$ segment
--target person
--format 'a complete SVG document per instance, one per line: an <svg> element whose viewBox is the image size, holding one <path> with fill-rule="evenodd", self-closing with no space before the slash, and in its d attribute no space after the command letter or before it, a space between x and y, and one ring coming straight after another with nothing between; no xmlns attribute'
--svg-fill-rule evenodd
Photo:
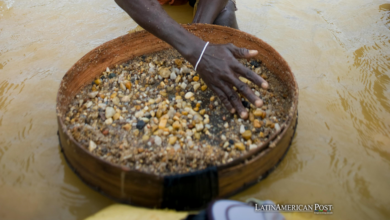
<svg viewBox="0 0 390 220"><path fill-rule="evenodd" d="M175 49L188 61L195 67L198 62L196 71L211 90L213 91L223 104L232 114L237 113L245 120L248 116L248 111L243 105L237 92L238 92L254 105L261 108L263 101L257 96L256 96L249 86L240 80L239 75L246 78L264 89L268 89L268 83L262 78L249 69L243 66L236 58L250 58L256 56L259 51L243 48L239 48L231 44L209 44L186 30L179 24L172 19L163 9L160 5L167 3L173 5L181 4L187 0L115 0L118 5L136 22L143 28L152 34L171 45ZM238 29L235 13L235 3L231 0L197 0L196 5L197 9L192 23L200 23L222 25Z"/></svg>

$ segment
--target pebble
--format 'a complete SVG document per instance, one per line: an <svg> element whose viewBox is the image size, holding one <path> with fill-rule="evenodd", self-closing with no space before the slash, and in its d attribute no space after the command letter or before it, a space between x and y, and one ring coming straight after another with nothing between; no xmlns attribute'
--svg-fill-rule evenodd
<svg viewBox="0 0 390 220"><path fill-rule="evenodd" d="M88 97L93 98L95 98L99 92L97 91L93 92L92 92L88 94Z"/></svg>
<svg viewBox="0 0 390 220"><path fill-rule="evenodd" d="M173 128L177 130L181 129L181 125L179 121L175 121L172 125Z"/></svg>
<svg viewBox="0 0 390 220"><path fill-rule="evenodd" d="M125 83L125 87L129 90L131 90L132 86L132 83L128 81Z"/></svg>
<svg viewBox="0 0 390 220"><path fill-rule="evenodd" d="M190 92L188 92L185 94L185 98L188 99L189 99L194 96L194 93Z"/></svg>
<svg viewBox="0 0 390 220"><path fill-rule="evenodd" d="M109 107L108 106L105 110L105 116L106 118L110 118L117 112L113 109L115 108Z"/></svg>
<svg viewBox="0 0 390 220"><path fill-rule="evenodd" d="M176 143L177 139L177 137L176 136L173 136L169 137L168 143L172 145Z"/></svg>
<svg viewBox="0 0 390 220"><path fill-rule="evenodd" d="M160 118L159 127L160 129L164 129L166 126L167 122L169 118L168 114L165 115L164 115Z"/></svg>
<svg viewBox="0 0 390 220"><path fill-rule="evenodd" d="M199 81L199 76L194 76L193 78L193 82L194 80L195 82Z"/></svg>
<svg viewBox="0 0 390 220"><path fill-rule="evenodd" d="M101 80L100 78L97 79L93 82L97 85L100 85L102 81Z"/></svg>
<svg viewBox="0 0 390 220"><path fill-rule="evenodd" d="M207 89L207 85L203 85L201 88L202 91L205 91Z"/></svg>
<svg viewBox="0 0 390 220"><path fill-rule="evenodd" d="M137 129L141 130L145 127L146 123L146 122L142 120L138 120L136 126Z"/></svg>
<svg viewBox="0 0 390 220"><path fill-rule="evenodd" d="M123 96L121 99L122 102L129 102L130 100L130 96Z"/></svg>
<svg viewBox="0 0 390 220"><path fill-rule="evenodd" d="M132 128L131 124L125 124L127 125L123 125L122 128L127 131L131 129Z"/></svg>
<svg viewBox="0 0 390 220"><path fill-rule="evenodd" d="M175 80L177 76L175 73L176 72L171 72L170 77L171 80Z"/></svg>
<svg viewBox="0 0 390 220"><path fill-rule="evenodd" d="M113 123L113 119L111 118L109 118L105 120L105 124L109 125Z"/></svg>
<svg viewBox="0 0 390 220"><path fill-rule="evenodd" d="M96 143L91 140L89 142L89 147L88 148L90 152L91 152L96 149L97 146Z"/></svg>
<svg viewBox="0 0 390 220"><path fill-rule="evenodd" d="M120 117L121 116L120 113L117 112L115 115L114 113L113 120L118 120Z"/></svg>
<svg viewBox="0 0 390 220"><path fill-rule="evenodd" d="M228 128L229 126L228 122L227 121L224 125L225 128Z"/></svg>
<svg viewBox="0 0 390 220"><path fill-rule="evenodd" d="M265 116L265 112L259 109L255 109L257 110L253 111L253 115L256 117L260 117L264 118Z"/></svg>
<svg viewBox="0 0 390 220"><path fill-rule="evenodd" d="M154 142L157 146L161 146L162 142L162 139L158 136L154 136Z"/></svg>
<svg viewBox="0 0 390 220"><path fill-rule="evenodd" d="M226 136L225 135L221 135L221 139L222 141L226 141Z"/></svg>
<svg viewBox="0 0 390 220"><path fill-rule="evenodd" d="M183 82L180 86L183 90L185 90L187 86L187 84Z"/></svg>
<svg viewBox="0 0 390 220"><path fill-rule="evenodd" d="M112 101L114 103L112 104L119 105L120 101L118 97L114 97Z"/></svg>
<svg viewBox="0 0 390 220"><path fill-rule="evenodd" d="M196 90L200 87L200 83L196 83L193 85L194 91L198 91Z"/></svg>
<svg viewBox="0 0 390 220"><path fill-rule="evenodd" d="M198 123L200 124L196 124L195 127L197 131L200 131L204 129L204 127L203 123Z"/></svg>
<svg viewBox="0 0 390 220"><path fill-rule="evenodd" d="M249 146L249 150L252 150L257 148L258 146L256 144L252 144L250 145Z"/></svg>
<svg viewBox="0 0 390 220"><path fill-rule="evenodd" d="M240 132L239 130L240 134L243 134L245 131L245 126L243 125L240 126Z"/></svg>
<svg viewBox="0 0 390 220"><path fill-rule="evenodd" d="M234 148L240 150L240 151L244 151L245 149L245 145L243 143L239 142L234 144Z"/></svg>
<svg viewBox="0 0 390 220"><path fill-rule="evenodd" d="M215 100L215 96L211 96L210 98L210 102L213 102Z"/></svg>
<svg viewBox="0 0 390 220"><path fill-rule="evenodd" d="M160 68L159 75L164 78L169 78L171 73L169 69L170 68L162 68L161 70Z"/></svg>
<svg viewBox="0 0 390 220"><path fill-rule="evenodd" d="M257 119L256 118L253 122L254 127L257 128L261 128L262 124L262 122L261 122Z"/></svg>
<svg viewBox="0 0 390 220"><path fill-rule="evenodd" d="M276 131L279 131L281 129L279 124L277 123L275 123L275 127L274 125Z"/></svg>
<svg viewBox="0 0 390 220"><path fill-rule="evenodd" d="M242 137L246 140L250 140L252 135L252 132L250 130L246 130L246 131L242 133Z"/></svg>

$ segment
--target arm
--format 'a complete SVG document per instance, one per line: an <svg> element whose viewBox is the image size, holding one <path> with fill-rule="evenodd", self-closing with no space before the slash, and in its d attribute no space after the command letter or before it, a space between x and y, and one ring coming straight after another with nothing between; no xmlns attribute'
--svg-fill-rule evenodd
<svg viewBox="0 0 390 220"><path fill-rule="evenodd" d="M248 118L248 113L242 104L238 94L234 91L233 86L251 102L259 108L262 104L262 100L255 95L249 87L238 79L239 75L245 77L263 88L267 88L268 84L259 76L239 63L235 58L249 58L256 55L258 51L252 51L242 48L238 48L231 44L225 45L219 45L209 44L198 67L198 73L211 90L216 94L228 110L232 113L238 112L242 118ZM115 0L118 5L122 8L143 28L172 46L187 59L194 67L204 47L205 42L187 31L172 19L168 15L162 8L156 0Z"/></svg>

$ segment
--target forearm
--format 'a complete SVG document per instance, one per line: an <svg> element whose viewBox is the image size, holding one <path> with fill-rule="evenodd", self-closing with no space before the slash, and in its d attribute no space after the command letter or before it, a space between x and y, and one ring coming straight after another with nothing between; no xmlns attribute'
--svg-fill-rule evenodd
<svg viewBox="0 0 390 220"><path fill-rule="evenodd" d="M200 23L213 24L215 20L219 14L224 8L229 0L199 0L196 13L193 20L193 23Z"/></svg>
<svg viewBox="0 0 390 220"><path fill-rule="evenodd" d="M173 20L162 8L156 0L115 0L118 5L129 14L131 18L135 21L142 27L157 37L165 41L179 51L187 60L193 64L195 64L197 57L199 57L201 50L205 43L204 41L190 33Z"/></svg>

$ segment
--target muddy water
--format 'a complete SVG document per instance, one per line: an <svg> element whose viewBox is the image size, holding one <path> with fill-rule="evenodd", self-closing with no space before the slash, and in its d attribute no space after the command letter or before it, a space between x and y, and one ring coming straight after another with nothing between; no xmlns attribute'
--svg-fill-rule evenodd
<svg viewBox="0 0 390 220"><path fill-rule="evenodd" d="M390 177L390 2L385 0L326 0L304 0L300 1L286 0L240 0L238 4L238 21L241 29L263 39L278 50L290 65L296 76L300 87L299 112L299 126L291 149L282 164L265 180L232 198L243 200L252 197L293 204L310 204L315 203L330 204L334 205L334 214L330 216L315 216L311 213L296 215L305 219L317 218L348 219L390 219L390 190L388 186ZM95 47L109 40L124 34L136 27L135 23L115 5L114 1L92 0L55 1L51 0L0 0L0 219L81 219L109 205L113 202L85 186L68 168L60 152L56 134L55 105L56 93L62 76L80 57Z"/></svg>

